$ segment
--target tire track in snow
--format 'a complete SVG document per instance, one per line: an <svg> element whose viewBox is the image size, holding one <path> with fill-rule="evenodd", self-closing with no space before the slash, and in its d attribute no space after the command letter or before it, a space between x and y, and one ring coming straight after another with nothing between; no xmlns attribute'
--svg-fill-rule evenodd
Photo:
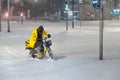
<svg viewBox="0 0 120 80"><path fill-rule="evenodd" d="M14 56L19 57L26 57L28 55L24 54L21 53L24 53L20 51L9 47L7 47L9 46L5 47L5 51L8 51L6 52Z"/></svg>

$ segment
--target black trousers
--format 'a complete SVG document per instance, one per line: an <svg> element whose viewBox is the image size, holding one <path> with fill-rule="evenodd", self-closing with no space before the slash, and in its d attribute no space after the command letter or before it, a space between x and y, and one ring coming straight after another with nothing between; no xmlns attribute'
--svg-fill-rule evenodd
<svg viewBox="0 0 120 80"><path fill-rule="evenodd" d="M37 41L37 43L36 47L37 47L41 48L40 49L39 48L40 52L44 52L44 49L43 42L44 41L41 40Z"/></svg>

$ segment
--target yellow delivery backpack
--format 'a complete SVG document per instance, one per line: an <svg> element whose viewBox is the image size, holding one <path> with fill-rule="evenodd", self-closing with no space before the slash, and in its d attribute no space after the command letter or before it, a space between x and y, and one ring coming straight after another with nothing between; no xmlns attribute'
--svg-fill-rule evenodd
<svg viewBox="0 0 120 80"><path fill-rule="evenodd" d="M35 48L36 40L38 36L37 32L37 28L34 28L34 29L30 38L30 39L25 41L25 48L27 49L31 49Z"/></svg>

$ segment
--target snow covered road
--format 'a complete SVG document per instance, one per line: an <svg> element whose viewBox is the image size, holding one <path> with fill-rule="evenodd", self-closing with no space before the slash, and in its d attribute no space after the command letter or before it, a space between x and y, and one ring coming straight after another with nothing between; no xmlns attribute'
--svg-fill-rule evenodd
<svg viewBox="0 0 120 80"><path fill-rule="evenodd" d="M25 40L29 39L32 30L34 26L38 26L40 24L38 23L36 24L27 22L22 25L18 23L13 23L11 24L12 28L10 33L6 33L6 28L4 27L2 32L0 32L0 80L120 80L120 75L119 77L120 71L119 67L120 65L120 34L119 27L112 29L114 28L105 28L104 39L104 58L105 60L100 61L98 58L99 51L98 45L99 47L99 32L98 27L90 27L70 29L66 32L63 26L65 24L61 23L60 22L58 27L58 23L43 23L43 25L46 25L46 29L52 34L52 38L53 44L52 49L56 60L52 61L47 59L41 60L31 60L28 56L29 51L25 49L24 44Z"/></svg>

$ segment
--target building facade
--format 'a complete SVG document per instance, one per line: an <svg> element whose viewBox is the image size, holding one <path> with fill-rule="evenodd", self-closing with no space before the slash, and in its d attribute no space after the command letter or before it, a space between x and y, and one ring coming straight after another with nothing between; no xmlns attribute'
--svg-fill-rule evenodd
<svg viewBox="0 0 120 80"><path fill-rule="evenodd" d="M76 16L79 18L77 19L86 20L95 20L99 19L99 10L94 9L92 4L92 0L65 0L68 2L69 8L69 12L74 11L72 12L77 12L73 15ZM114 18L113 14L112 16L112 11L114 8L119 6L120 5L113 0L103 0L103 4L104 10L103 15L104 13L104 19L105 19L109 20ZM120 2L119 0L116 2ZM118 5L115 5L116 4Z"/></svg>

